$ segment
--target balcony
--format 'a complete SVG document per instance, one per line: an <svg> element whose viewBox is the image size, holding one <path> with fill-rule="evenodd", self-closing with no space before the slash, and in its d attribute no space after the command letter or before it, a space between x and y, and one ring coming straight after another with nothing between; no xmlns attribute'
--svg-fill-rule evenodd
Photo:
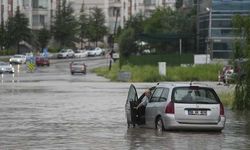
<svg viewBox="0 0 250 150"><path fill-rule="evenodd" d="M122 7L122 3L121 0L109 0L109 7L120 7L118 8Z"/></svg>

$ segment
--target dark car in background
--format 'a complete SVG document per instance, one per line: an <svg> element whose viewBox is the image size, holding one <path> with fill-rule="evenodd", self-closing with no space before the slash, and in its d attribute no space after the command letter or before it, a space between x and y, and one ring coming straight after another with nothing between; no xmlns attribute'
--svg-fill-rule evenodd
<svg viewBox="0 0 250 150"><path fill-rule="evenodd" d="M86 71L87 67L84 62L76 61L72 62L70 64L70 71L72 75L76 73L79 73L86 74Z"/></svg>
<svg viewBox="0 0 250 150"><path fill-rule="evenodd" d="M36 65L39 66L50 66L50 62L48 57L38 56L37 55L35 62L36 60Z"/></svg>

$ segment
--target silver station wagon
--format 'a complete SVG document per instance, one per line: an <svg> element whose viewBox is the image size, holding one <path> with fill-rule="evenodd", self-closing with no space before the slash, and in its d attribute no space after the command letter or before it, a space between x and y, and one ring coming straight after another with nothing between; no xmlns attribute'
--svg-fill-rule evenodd
<svg viewBox="0 0 250 150"><path fill-rule="evenodd" d="M131 84L128 94L127 100L125 105L125 109L128 127L137 125L142 126L149 128L154 128L161 131L164 130L202 130L220 131L224 128L225 124L226 118L224 114L224 109L223 105L220 100L213 88L202 85L186 84L164 83L159 84L150 88L151 96L146 106L135 109L135 108L142 100L145 94L143 94L138 98L137 92L135 86Z"/></svg>

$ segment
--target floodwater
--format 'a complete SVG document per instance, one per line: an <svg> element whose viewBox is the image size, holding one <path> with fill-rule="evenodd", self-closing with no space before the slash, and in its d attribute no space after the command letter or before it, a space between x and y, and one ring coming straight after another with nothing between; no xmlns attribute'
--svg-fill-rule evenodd
<svg viewBox="0 0 250 150"><path fill-rule="evenodd" d="M17 149L21 150L34 149L87 149L146 149L159 149L180 150L185 149L196 150L241 149L250 149L250 144L249 119L247 114L236 113L226 108L227 123L225 128L221 133L199 132L166 132L160 133L152 129L139 128L139 127L127 129L124 108L125 101L130 83L90 82L73 82L59 81L53 82L49 82L38 82L2 83L0 90L0 149ZM137 87L143 89L147 85L136 83Z"/></svg>
<svg viewBox="0 0 250 150"><path fill-rule="evenodd" d="M192 150L246 150L250 149L250 132L249 113L234 112L229 109L224 110L227 118L225 129L221 133L207 132L173 132L175 131L158 132L153 129L147 129L138 127L132 128L127 128L124 109L125 101L130 83L109 82L90 73L84 76L80 75L71 76L69 73L59 73L53 72L47 75L47 70L43 68L37 73L33 73L21 74L19 79L10 75L4 75L0 84L0 150L7 150L77 150L153 150L185 150L183 149ZM146 88L153 85L152 83L134 83L141 93Z"/></svg>

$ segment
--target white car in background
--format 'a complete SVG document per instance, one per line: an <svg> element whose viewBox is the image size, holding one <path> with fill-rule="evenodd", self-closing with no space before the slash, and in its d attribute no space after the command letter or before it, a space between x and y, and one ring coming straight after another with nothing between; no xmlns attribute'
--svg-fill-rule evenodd
<svg viewBox="0 0 250 150"><path fill-rule="evenodd" d="M88 56L88 52L85 50L77 50L75 53L75 57L78 58L83 58Z"/></svg>
<svg viewBox="0 0 250 150"><path fill-rule="evenodd" d="M10 64L11 63L12 65L12 63L17 64L22 64L26 63L26 56L25 55L21 55L17 54L13 56L9 59Z"/></svg>
<svg viewBox="0 0 250 150"><path fill-rule="evenodd" d="M88 56L99 56L104 55L104 50L99 47L95 47L97 48L89 49L87 50L88 54Z"/></svg>
<svg viewBox="0 0 250 150"><path fill-rule="evenodd" d="M13 74L14 73L14 69L12 65L8 63L0 61L0 74L5 73L9 73Z"/></svg>
<svg viewBox="0 0 250 150"><path fill-rule="evenodd" d="M58 53L57 58L74 58L75 56L75 52L71 49L63 49Z"/></svg>

